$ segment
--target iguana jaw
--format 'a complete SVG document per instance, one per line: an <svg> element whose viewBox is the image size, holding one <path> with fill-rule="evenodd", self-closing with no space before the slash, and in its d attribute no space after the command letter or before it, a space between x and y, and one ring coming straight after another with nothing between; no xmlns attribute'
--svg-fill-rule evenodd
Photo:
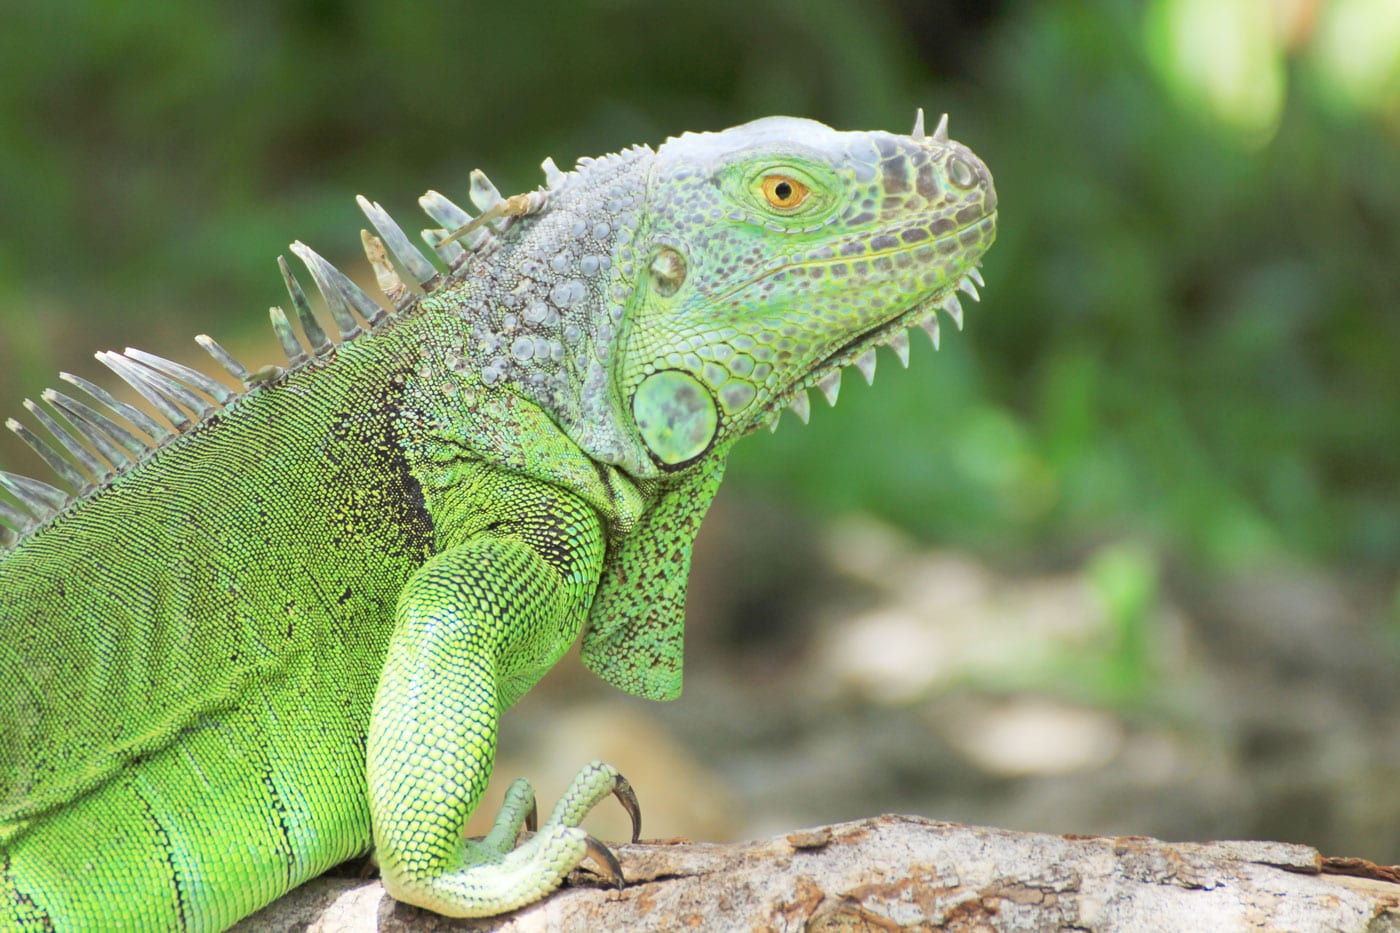
<svg viewBox="0 0 1400 933"><path fill-rule="evenodd" d="M750 429L765 427L775 431L784 408L791 408L805 424L809 416L808 390L816 386L831 407L837 402L843 370L853 364L868 384L872 384L876 367L876 348L888 346L892 348L903 366L908 366L909 332L915 326L925 332L937 351L940 344L939 310L943 311L960 331L963 323L963 309L958 296L959 291L975 301L980 301L978 286L984 285L980 270L980 255L962 275L931 294L916 299L890 317L848 341L822 359L787 389L773 393ZM984 232L986 237L984 250L993 243L996 215L994 209L988 215L934 243L935 247L945 240L954 240L970 232Z"/></svg>

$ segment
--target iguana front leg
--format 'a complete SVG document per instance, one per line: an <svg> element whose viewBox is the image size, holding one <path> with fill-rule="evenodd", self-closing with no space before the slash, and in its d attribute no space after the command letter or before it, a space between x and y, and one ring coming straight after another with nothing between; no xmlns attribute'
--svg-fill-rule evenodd
<svg viewBox="0 0 1400 933"><path fill-rule="evenodd" d="M486 517L476 512L466 533L412 576L399 598L394 629L374 704L368 738L368 780L374 839L383 880L393 897L451 916L489 916L530 903L551 891L587 855L589 840L577 823L594 803L618 789L619 775L607 765L587 765L541 831L518 848L512 848L520 826L534 805L529 786L514 785L492 834L480 842L464 841L463 831L489 780L494 759L498 716L546 672L576 637L601 571L606 542L593 510L556 488L511 476L494 484L509 488L477 491L476 501L507 503Z"/></svg>

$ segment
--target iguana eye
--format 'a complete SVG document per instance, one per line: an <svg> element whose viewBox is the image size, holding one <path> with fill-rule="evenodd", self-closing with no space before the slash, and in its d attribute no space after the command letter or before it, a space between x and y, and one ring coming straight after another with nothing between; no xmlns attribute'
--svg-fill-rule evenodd
<svg viewBox="0 0 1400 933"><path fill-rule="evenodd" d="M788 176L773 174L763 178L761 188L766 199L770 205L781 210L790 210L802 204L810 193L810 189L803 183Z"/></svg>

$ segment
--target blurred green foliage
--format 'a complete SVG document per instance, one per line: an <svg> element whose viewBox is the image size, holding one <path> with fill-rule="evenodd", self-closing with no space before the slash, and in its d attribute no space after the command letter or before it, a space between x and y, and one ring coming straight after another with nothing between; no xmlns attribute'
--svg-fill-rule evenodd
<svg viewBox="0 0 1400 933"><path fill-rule="evenodd" d="M1095 555L1086 568L1086 574L1098 598L1105 607L1114 636L1104 652L1110 663L1098 677L1088 678L1090 682L1103 684L1121 701L1149 696L1154 652L1151 642L1155 629L1150 618L1159 603L1158 567L1151 555L1132 545L1118 545L1107 548Z"/></svg>
<svg viewBox="0 0 1400 933"><path fill-rule="evenodd" d="M62 367L99 377L89 351L128 343L193 360L192 334L208 330L257 365L276 356L261 308L282 301L271 258L294 236L358 270L356 191L377 199L407 223L423 188L464 195L468 169L482 165L504 191L536 186L540 158L568 159L774 113L806 114L842 127L907 130L916 105L950 112L952 130L993 167L1002 206L1000 241L987 259L985 300L937 356L919 346L907 375L883 354L874 389L847 384L839 407L740 446L731 480L823 515L868 509L926 538L1004 554L1078 550L1126 536L1215 568L1298 557L1387 574L1400 564L1400 78L1395 66L1364 84L1320 51L1331 27L1315 2L1253 43L1235 67L1200 2L923 3L918 0L715 0L702 4L607 0L577 4L332 0L240 4L55 2L5 5L0 55L0 410L13 414ZM1230 92L1265 68L1274 97ZM7 438L0 460L36 472L36 460ZM1330 4L1358 16L1366 2Z"/></svg>

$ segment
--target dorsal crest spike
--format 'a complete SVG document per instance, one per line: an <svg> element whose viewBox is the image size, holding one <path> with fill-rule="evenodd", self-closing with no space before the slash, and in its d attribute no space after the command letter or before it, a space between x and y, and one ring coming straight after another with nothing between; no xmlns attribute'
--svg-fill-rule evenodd
<svg viewBox="0 0 1400 933"><path fill-rule="evenodd" d="M47 442L31 431L22 422L10 417L6 422L6 427L14 433L28 446L66 483L74 490L80 493L90 485L90 480L82 474Z"/></svg>
<svg viewBox="0 0 1400 933"><path fill-rule="evenodd" d="M463 226L471 220L471 216L468 212L440 193L434 190L430 190L419 198L419 204L425 212L445 229L452 229Z"/></svg>
<svg viewBox="0 0 1400 933"><path fill-rule="evenodd" d="M349 304L341 296L332 275L334 267L320 255L300 241L295 241L289 248L299 258L310 273L330 313L341 341L352 339L361 333L361 328L354 318Z"/></svg>
<svg viewBox="0 0 1400 933"><path fill-rule="evenodd" d="M193 392L190 387L179 381L183 377L181 371L194 373L201 381L217 388L219 392L227 393L226 389L201 374L168 360L128 347L120 354L111 355L125 360L135 373L156 391L195 416L196 421L204 420L217 411L217 407Z"/></svg>
<svg viewBox="0 0 1400 933"><path fill-rule="evenodd" d="M35 512L36 516L63 508L67 501L67 495L60 489L44 482L16 474L0 471L0 487L17 499L28 509Z"/></svg>
<svg viewBox="0 0 1400 933"><path fill-rule="evenodd" d="M470 174L470 185L469 194L471 202L481 212L488 212L504 199L497 188L489 179L481 169L474 169Z"/></svg>
<svg viewBox="0 0 1400 933"><path fill-rule="evenodd" d="M91 485L92 480L103 481L111 475L111 467L99 461L83 444L76 435L82 434L60 413L52 414L30 399L25 399L21 405L43 426L64 451L86 472L85 485Z"/></svg>
<svg viewBox="0 0 1400 933"><path fill-rule="evenodd" d="M925 137L924 122L924 111L922 107L916 108L916 116L913 128L911 132L912 138L918 141L922 141Z"/></svg>
<svg viewBox="0 0 1400 933"><path fill-rule="evenodd" d="M304 349L293 331L289 320L284 310L278 306L269 307L269 316L274 333L289 363L294 367L305 363L308 358Z"/></svg>
<svg viewBox="0 0 1400 933"><path fill-rule="evenodd" d="M162 443L173 435L170 429L155 420L138 408L118 400L103 388L83 378L67 372L60 372L59 376L61 380L82 390L100 404L106 407L151 437L156 444Z"/></svg>
<svg viewBox="0 0 1400 933"><path fill-rule="evenodd" d="M125 468L148 450L145 444L110 418L79 401L53 389L45 389L41 396L43 400L65 415L70 422L103 457L118 468Z"/></svg>
<svg viewBox="0 0 1400 933"><path fill-rule="evenodd" d="M211 337L201 333L194 338L200 346L234 378L246 386L248 382L249 376L247 368Z"/></svg>
<svg viewBox="0 0 1400 933"><path fill-rule="evenodd" d="M185 408L202 418L213 411L212 407L207 406L186 389L160 374L141 365L121 354L111 351L103 351L95 354L97 359L118 375L147 400L164 417L181 432L188 430L194 424Z"/></svg>
<svg viewBox="0 0 1400 933"><path fill-rule="evenodd" d="M359 310L357 298L362 297L364 302L377 308L371 300L331 264L312 249L300 241L295 241L290 248L306 266L323 297L335 323L341 340L351 340L362 332L351 309ZM374 315L362 311L362 316L371 317Z"/></svg>
<svg viewBox="0 0 1400 933"><path fill-rule="evenodd" d="M32 517L27 513L22 513L16 508L8 504L4 500L0 500L0 544L7 542L12 534L21 534L31 525Z"/></svg>
<svg viewBox="0 0 1400 933"><path fill-rule="evenodd" d="M455 273L468 262L472 254L458 243L449 239L446 231L440 228L429 228L421 231L422 237L448 266L451 271Z"/></svg>
<svg viewBox="0 0 1400 933"><path fill-rule="evenodd" d="M473 220L468 212L435 190L429 190L419 200L420 207L442 228L437 230L424 230L422 236L453 272L458 271L470 259L470 253L480 249L490 237L490 230L477 229L464 239L465 248L448 235L448 231L460 231Z"/></svg>
<svg viewBox="0 0 1400 933"><path fill-rule="evenodd" d="M413 292L403 282L390 262L384 242L379 238L362 229L361 234L362 247L375 275L378 286L397 311L401 311L410 306L416 300Z"/></svg>
<svg viewBox="0 0 1400 933"><path fill-rule="evenodd" d="M551 190L556 190L564 184L566 180L566 176L558 167L551 157L546 157L541 164L541 168L545 176L546 182L546 187Z"/></svg>
<svg viewBox="0 0 1400 933"><path fill-rule="evenodd" d="M427 290L431 291L440 275L438 271L410 241L402 229L377 202L371 202L362 196L357 196L358 205L377 231L388 249L414 279Z"/></svg>
<svg viewBox="0 0 1400 933"><path fill-rule="evenodd" d="M939 120L931 137L936 142L944 144L949 143L948 126L948 115L946 112L941 115Z"/></svg>
<svg viewBox="0 0 1400 933"><path fill-rule="evenodd" d="M221 406L226 404L233 398L233 393L220 383L195 369L138 349L127 347L124 355L174 379L181 381L207 395Z"/></svg>
<svg viewBox="0 0 1400 933"><path fill-rule="evenodd" d="M307 297L296 278L284 256L279 256L277 262L291 301L296 316L312 352L317 356L323 356L331 352L334 346L315 317ZM284 341L283 348L287 346Z"/></svg>

